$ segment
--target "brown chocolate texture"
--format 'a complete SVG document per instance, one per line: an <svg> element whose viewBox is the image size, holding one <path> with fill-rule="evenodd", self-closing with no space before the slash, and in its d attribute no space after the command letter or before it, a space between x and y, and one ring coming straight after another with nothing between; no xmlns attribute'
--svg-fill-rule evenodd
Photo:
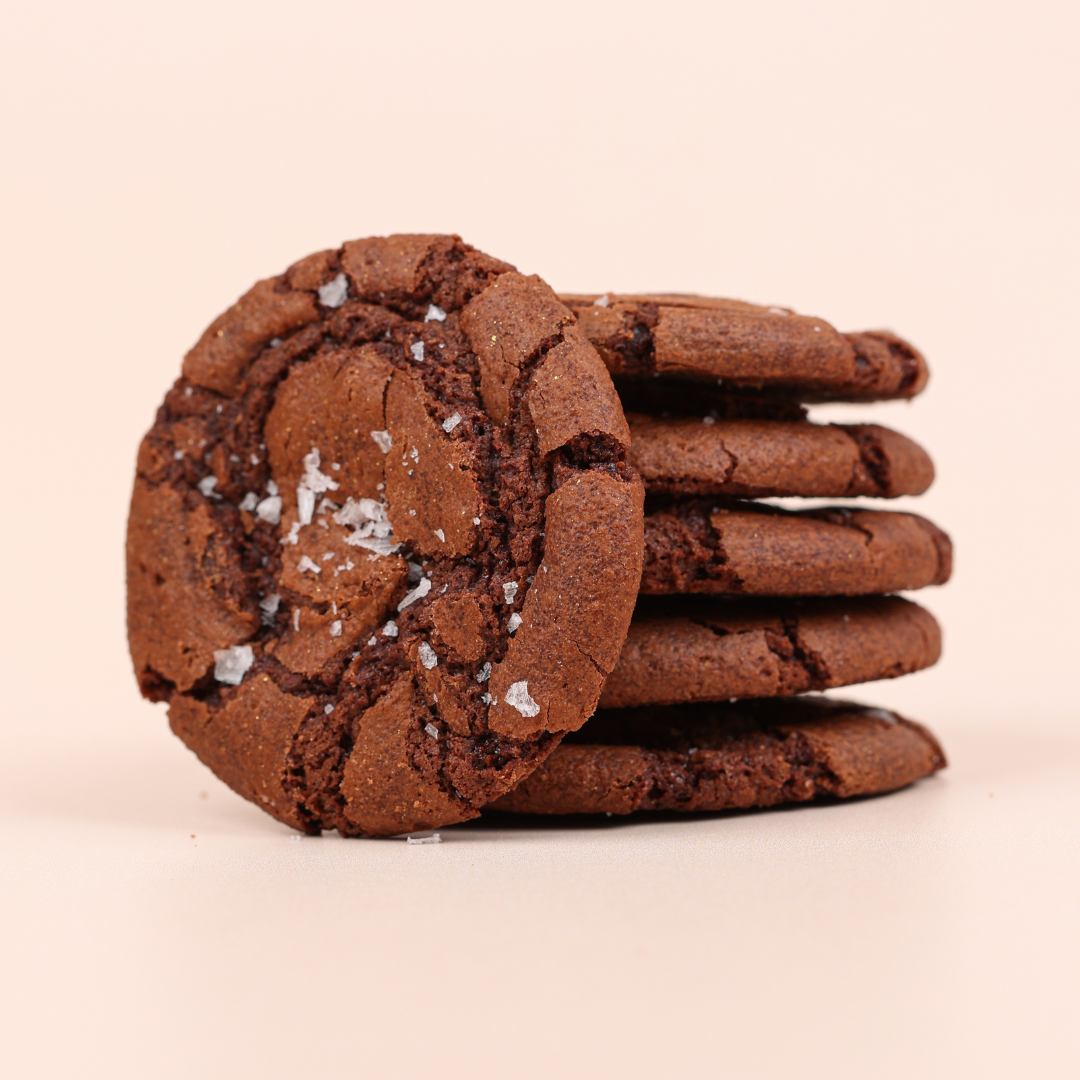
<svg viewBox="0 0 1080 1080"><path fill-rule="evenodd" d="M940 744L926 728L887 711L821 698L804 698L601 711L579 732L567 739L516 789L491 805L491 809L523 813L566 814L598 813L625 814L639 810L716 811L803 802L817 798L871 795L896 790L947 766Z"/></svg>
<svg viewBox="0 0 1080 1080"><path fill-rule="evenodd" d="M934 618L918 605L897 596L782 600L711 597L641 597L619 660L604 686L599 707L612 708L790 695L908 674L935 664L941 653L941 632Z"/></svg>
<svg viewBox="0 0 1080 1080"><path fill-rule="evenodd" d="M860 401L913 397L925 387L929 374L924 358L911 345L887 331L841 334L822 319L799 316L787 309L691 295L564 295L563 300L578 316L579 324L614 376L633 379L668 377L716 383L718 379L731 388L779 392L801 401L841 400Z"/></svg>
<svg viewBox="0 0 1080 1080"><path fill-rule="evenodd" d="M175 731L225 782L281 820L304 830L383 835L463 820L519 781L592 713L625 636L641 575L644 489L626 461L629 435L610 376L566 309L545 284L446 236L400 236L352 242L307 258L255 287L213 324L192 350L141 446L128 532L129 638L140 686L147 696L168 702Z"/></svg>
<svg viewBox="0 0 1080 1080"><path fill-rule="evenodd" d="M769 596L844 596L889 593L945 583L951 574L952 552L949 536L926 519L909 513L837 508L792 512L760 504L725 501L686 500L656 504L645 518L645 562L640 591L645 594L706 593Z"/></svg>
<svg viewBox="0 0 1080 1080"><path fill-rule="evenodd" d="M692 495L727 495L745 497L893 497L922 494L934 480L933 464L926 452L912 440L879 425L820 425L807 422L761 419L717 419L707 414L701 417L661 417L632 413L627 416L632 439L631 460L650 494Z"/></svg>

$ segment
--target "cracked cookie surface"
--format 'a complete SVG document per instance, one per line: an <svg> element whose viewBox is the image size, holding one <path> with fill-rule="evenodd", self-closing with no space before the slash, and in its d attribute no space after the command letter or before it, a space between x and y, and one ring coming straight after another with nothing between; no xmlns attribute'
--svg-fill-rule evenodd
<svg viewBox="0 0 1080 1080"><path fill-rule="evenodd" d="M625 637L641 572L643 489L627 459L628 431L609 375L572 316L545 284L448 236L399 236L358 241L304 258L280 276L259 283L211 325L190 353L140 449L128 531L128 625L132 657L143 694L168 703L172 729L230 786L288 824L309 831L335 827L344 834L387 835L464 820L520 780L591 714Z"/></svg>

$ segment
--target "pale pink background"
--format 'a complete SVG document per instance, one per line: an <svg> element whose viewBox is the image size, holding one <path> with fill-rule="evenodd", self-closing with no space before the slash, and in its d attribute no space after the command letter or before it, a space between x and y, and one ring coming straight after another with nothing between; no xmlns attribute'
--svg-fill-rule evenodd
<svg viewBox="0 0 1080 1080"><path fill-rule="evenodd" d="M1080 998L1080 718L1076 701L1080 113L1077 5L1063 2L372 4L320 3L9 3L0 40L0 304L2 308L2 745L0 797L0 1045L8 1076L701 1076L1075 1076ZM449 230L563 289L695 291L790 305L847 329L891 326L927 352L934 377L915 404L821 409L816 413L892 423L931 448L941 478L916 507L952 531L958 554L954 582L919 596L946 626L946 658L931 672L850 695L911 713L939 731L954 762L944 776L887 799L738 818L540 830L445 829L441 846L298 839L221 786L168 732L163 711L138 699L124 643L122 538L136 445L190 343L248 285L310 251L372 233Z"/></svg>

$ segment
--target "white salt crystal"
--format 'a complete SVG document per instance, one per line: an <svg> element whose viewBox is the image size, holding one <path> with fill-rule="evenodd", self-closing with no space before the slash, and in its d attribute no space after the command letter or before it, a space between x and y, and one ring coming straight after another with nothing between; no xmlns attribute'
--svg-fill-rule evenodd
<svg viewBox="0 0 1080 1080"><path fill-rule="evenodd" d="M445 543L445 539L444 530L440 529L433 530L434 534L440 541L440 542Z"/></svg>
<svg viewBox="0 0 1080 1080"><path fill-rule="evenodd" d="M462 418L459 413L455 411L451 416L444 420L442 424L443 430L447 433L449 433L453 430L462 422Z"/></svg>
<svg viewBox="0 0 1080 1080"><path fill-rule="evenodd" d="M476 681L481 684L489 679L492 673L492 666L490 662L485 662L476 677Z"/></svg>
<svg viewBox="0 0 1080 1080"><path fill-rule="evenodd" d="M255 454L251 454L249 459L252 466L257 466L260 464L260 460Z"/></svg>
<svg viewBox="0 0 1080 1080"><path fill-rule="evenodd" d="M250 512L255 510L259 502L258 495L254 492L247 492L239 505L240 510Z"/></svg>
<svg viewBox="0 0 1080 1080"><path fill-rule="evenodd" d="M885 722L891 724L896 724L898 719L895 714L884 709L875 707L871 708L865 708L862 710L865 715Z"/></svg>
<svg viewBox="0 0 1080 1080"><path fill-rule="evenodd" d="M435 321L442 322L446 319L446 312L435 304L429 304L428 310L425 316L425 322Z"/></svg>
<svg viewBox="0 0 1080 1080"><path fill-rule="evenodd" d="M396 638L399 633L399 629L396 623L392 619L383 626L382 635L391 638Z"/></svg>
<svg viewBox="0 0 1080 1080"><path fill-rule="evenodd" d="M431 588L431 581L425 577L418 584L415 589L408 592L397 606L397 610L400 612L417 600L427 595Z"/></svg>
<svg viewBox="0 0 1080 1080"><path fill-rule="evenodd" d="M610 301L608 295L606 294L599 297L593 301L595 306L604 307L609 306Z"/></svg>
<svg viewBox="0 0 1080 1080"><path fill-rule="evenodd" d="M307 555L302 555L297 564L297 569L301 572L310 571L316 574L321 574L321 567L316 563Z"/></svg>
<svg viewBox="0 0 1080 1080"><path fill-rule="evenodd" d="M336 638L342 635L342 620L336 620L331 623L329 630L329 633L332 638Z"/></svg>
<svg viewBox="0 0 1080 1080"><path fill-rule="evenodd" d="M203 495L208 498L222 498L213 491L218 482L217 478L213 475L209 475L200 480L197 485L198 488Z"/></svg>
<svg viewBox="0 0 1080 1080"><path fill-rule="evenodd" d="M214 650L215 665L214 676L217 681L230 685L240 685L246 673L254 663L254 653L251 645L240 645L221 650Z"/></svg>
<svg viewBox="0 0 1080 1080"><path fill-rule="evenodd" d="M473 519L473 524L478 526L481 524L481 520L478 516Z"/></svg>
<svg viewBox="0 0 1080 1080"><path fill-rule="evenodd" d="M421 662L425 669L430 670L438 665L438 658L431 646L426 642L422 642L418 649L418 655Z"/></svg>
<svg viewBox="0 0 1080 1080"><path fill-rule="evenodd" d="M298 542L298 534L301 526L299 522L293 522L290 527L289 533L281 540L281 544L289 544L296 545Z"/></svg>
<svg viewBox="0 0 1080 1080"><path fill-rule="evenodd" d="M378 641L377 637L373 636L367 642L369 647L377 645Z"/></svg>
<svg viewBox="0 0 1080 1080"><path fill-rule="evenodd" d="M513 634L523 621L521 615L515 612L511 616L507 624L508 633Z"/></svg>
<svg viewBox="0 0 1080 1080"><path fill-rule="evenodd" d="M714 417L710 416L706 416L702 418L702 423L708 425L714 425L716 422Z"/></svg>
<svg viewBox="0 0 1080 1080"><path fill-rule="evenodd" d="M540 705L529 696L527 688L527 680L512 683L505 696L505 702L518 710L523 716L534 717L540 713Z"/></svg>
<svg viewBox="0 0 1080 1080"><path fill-rule="evenodd" d="M280 523L282 504L282 498L278 495L271 495L257 503L255 510L257 516L271 524L276 525Z"/></svg>
<svg viewBox="0 0 1080 1080"><path fill-rule="evenodd" d="M437 740L439 736L438 729L433 724L429 722L424 727L425 732L431 737Z"/></svg>
<svg viewBox="0 0 1080 1080"><path fill-rule="evenodd" d="M416 341L410 347L410 352L414 361L420 364L424 359L424 343L421 341Z"/></svg>
<svg viewBox="0 0 1080 1080"><path fill-rule="evenodd" d="M262 622L266 625L273 625L274 623L276 614L280 605L281 597L275 592L264 597L259 603Z"/></svg>
<svg viewBox="0 0 1080 1080"><path fill-rule="evenodd" d="M175 450L174 453L174 459L178 461L183 459L185 456L185 452L181 450Z"/></svg>
<svg viewBox="0 0 1080 1080"><path fill-rule="evenodd" d="M436 832L428 836L417 837L409 835L406 839L408 845L417 845L436 844L441 843L441 838L440 834Z"/></svg>
<svg viewBox="0 0 1080 1080"><path fill-rule="evenodd" d="M324 714L329 715L334 711L334 705L329 703L324 706Z"/></svg>
<svg viewBox="0 0 1080 1080"><path fill-rule="evenodd" d="M507 604L511 604L514 602L518 589L518 584L515 582L508 582L503 584L502 588L504 592L505 600Z"/></svg>
<svg viewBox="0 0 1080 1080"><path fill-rule="evenodd" d="M312 520L315 504L315 492L300 484L297 488L297 501L299 518L302 525L310 524Z"/></svg>
<svg viewBox="0 0 1080 1080"><path fill-rule="evenodd" d="M375 442L383 454L387 454L391 448L392 442L390 435L387 430L377 431L370 431L371 437Z"/></svg>
<svg viewBox="0 0 1080 1080"><path fill-rule="evenodd" d="M277 496L279 493L279 489L275 482L271 479L269 479L266 484L266 489L269 496Z"/></svg>
<svg viewBox="0 0 1080 1080"><path fill-rule="evenodd" d="M294 630L298 632L300 628L301 608L295 608L293 616L293 624Z"/></svg>
<svg viewBox="0 0 1080 1080"><path fill-rule="evenodd" d="M776 306L768 308L769 313L786 316L790 313L787 309L780 307L774 307Z"/></svg>
<svg viewBox="0 0 1080 1080"><path fill-rule="evenodd" d="M481 701L485 704L490 705L493 701L492 695L490 693L486 693L481 696Z"/></svg>
<svg viewBox="0 0 1080 1080"><path fill-rule="evenodd" d="M339 308L345 301L348 294L348 282L344 273L339 273L332 281L322 286L318 290L319 301L328 308Z"/></svg>

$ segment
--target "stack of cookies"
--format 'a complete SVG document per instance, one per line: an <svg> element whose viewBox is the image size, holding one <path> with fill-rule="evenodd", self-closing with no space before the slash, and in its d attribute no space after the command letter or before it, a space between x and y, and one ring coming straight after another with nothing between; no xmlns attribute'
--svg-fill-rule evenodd
<svg viewBox="0 0 1080 1080"><path fill-rule="evenodd" d="M775 496L918 495L933 479L929 458L912 442L879 426L817 426L806 421L803 402L911 397L926 383L926 365L912 348L889 334L840 335L825 323L776 309L682 297L557 297L546 284L449 236L399 236L356 241L311 256L255 286L202 334L140 448L127 540L129 641L141 692L168 705L171 728L225 782L278 819L304 831L376 836L413 832L475 817L483 807L555 813L739 807L891 790L943 766L941 749L925 729L880 710L791 695L911 672L936 661L941 643L935 620L914 604L887 594L945 581L951 556L947 536L917 515L842 509L793 513L748 500Z"/></svg>
<svg viewBox="0 0 1080 1080"><path fill-rule="evenodd" d="M718 810L894 790L945 766L942 748L924 727L881 709L799 694L906 674L932 665L940 657L941 631L928 611L891 593L945 583L951 572L951 541L935 524L915 514L841 507L792 512L753 500L771 497L882 498L922 494L933 480L933 463L920 445L877 424L821 425L807 421L807 402L910 399L927 385L926 361L910 344L887 332L841 334L821 319L801 317L788 309L685 296L563 296L614 378L632 432L630 459L646 487L645 556L640 596L625 646L601 696L599 712L497 807L514 811L624 813L639 809Z"/></svg>

